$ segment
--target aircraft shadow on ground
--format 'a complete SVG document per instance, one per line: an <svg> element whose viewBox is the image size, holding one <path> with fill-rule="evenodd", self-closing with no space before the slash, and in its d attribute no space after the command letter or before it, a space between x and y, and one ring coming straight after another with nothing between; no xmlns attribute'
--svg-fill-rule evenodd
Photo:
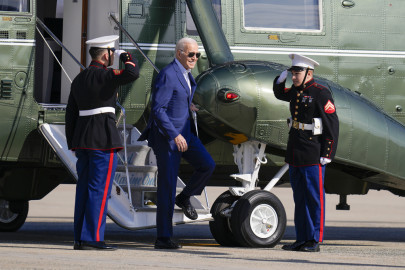
<svg viewBox="0 0 405 270"><path fill-rule="evenodd" d="M17 232L4 232L0 233L0 243L13 243L17 242L26 243L42 243L44 244L73 243L73 222L26 222L24 226ZM366 227L326 226L324 236L325 242L333 240L352 241L352 240L361 241L392 242L405 242L405 228L395 227ZM125 245L141 247L146 245L148 246L154 243L156 235L156 229L150 229L131 231L122 228L113 223L108 223L106 228L105 239L119 245ZM206 245L210 246L216 245L216 241L211 235L208 224L187 224L174 226L174 236L181 243L187 246L197 245L201 246ZM285 234L281 242L281 244L295 240L295 230L293 226L287 226Z"/></svg>

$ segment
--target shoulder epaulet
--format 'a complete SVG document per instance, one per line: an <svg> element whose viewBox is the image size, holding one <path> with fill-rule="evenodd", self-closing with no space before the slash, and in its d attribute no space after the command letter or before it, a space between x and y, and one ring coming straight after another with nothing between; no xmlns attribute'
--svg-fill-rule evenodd
<svg viewBox="0 0 405 270"><path fill-rule="evenodd" d="M290 91L292 89L290 88L284 88L284 92L286 93Z"/></svg>

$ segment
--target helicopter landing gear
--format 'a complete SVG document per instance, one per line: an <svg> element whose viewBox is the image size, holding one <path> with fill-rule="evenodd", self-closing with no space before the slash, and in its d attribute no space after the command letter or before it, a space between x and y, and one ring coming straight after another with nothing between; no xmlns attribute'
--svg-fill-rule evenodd
<svg viewBox="0 0 405 270"><path fill-rule="evenodd" d="M12 202L2 199L0 199L0 232L13 232L18 230L25 222L28 212L29 205L28 201L24 201Z"/></svg>
<svg viewBox="0 0 405 270"><path fill-rule="evenodd" d="M215 239L220 245L225 246L241 246L235 238L231 228L230 218L230 214L226 214L231 211L230 210L233 205L240 197L232 195L230 191L226 191L219 196L215 201L211 208L211 213L214 220L209 222L210 231Z"/></svg>
<svg viewBox="0 0 405 270"><path fill-rule="evenodd" d="M240 198L234 206L231 218L231 228L237 240L242 246L251 247L273 247L280 241L284 234L286 226L286 216L284 208L279 199L273 194L267 191L258 190L248 192Z"/></svg>
<svg viewBox="0 0 405 270"><path fill-rule="evenodd" d="M278 181L287 170L289 165L284 165L282 168L263 190L256 188L260 166L267 162L264 152L266 145L255 141L249 141L234 147L234 158L235 162L238 166L239 174L230 175L237 180L242 182L242 187L230 187L230 189L217 198L212 207L211 212L214 220L210 222L210 228L213 236L220 245L227 246L268 247L273 247L280 241L284 234L286 226L286 216L284 207L278 198L269 191Z"/></svg>

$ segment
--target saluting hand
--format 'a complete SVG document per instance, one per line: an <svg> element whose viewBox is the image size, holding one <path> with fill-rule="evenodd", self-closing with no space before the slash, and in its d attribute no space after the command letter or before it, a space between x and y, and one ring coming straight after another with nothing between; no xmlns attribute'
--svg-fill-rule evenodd
<svg viewBox="0 0 405 270"><path fill-rule="evenodd" d="M284 70L280 75L277 81L277 84L281 84L280 83L285 81L287 77L288 73L288 70Z"/></svg>
<svg viewBox="0 0 405 270"><path fill-rule="evenodd" d="M180 134L174 139L174 140L177 146L179 151L182 152L183 152L187 151L188 147L187 143L184 137Z"/></svg>
<svg viewBox="0 0 405 270"><path fill-rule="evenodd" d="M122 53L126 53L125 52L124 50L115 50L114 55L115 53L115 56L119 58Z"/></svg>

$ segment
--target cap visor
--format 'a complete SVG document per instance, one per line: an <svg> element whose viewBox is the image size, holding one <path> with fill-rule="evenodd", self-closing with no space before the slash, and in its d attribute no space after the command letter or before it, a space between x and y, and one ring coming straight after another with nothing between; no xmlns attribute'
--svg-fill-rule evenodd
<svg viewBox="0 0 405 270"><path fill-rule="evenodd" d="M304 71L306 68L305 67L297 66L293 66L289 68L288 71Z"/></svg>

